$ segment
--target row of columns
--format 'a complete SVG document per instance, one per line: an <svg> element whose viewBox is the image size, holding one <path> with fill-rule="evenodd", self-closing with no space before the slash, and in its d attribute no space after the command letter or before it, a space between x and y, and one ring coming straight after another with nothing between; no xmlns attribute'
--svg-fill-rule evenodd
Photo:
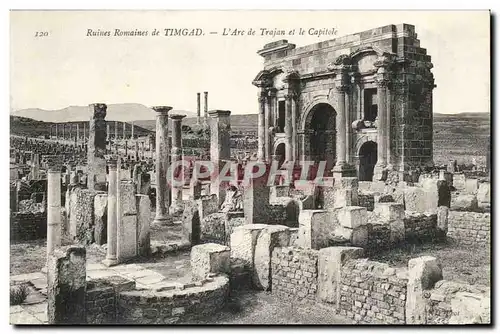
<svg viewBox="0 0 500 334"><path fill-rule="evenodd" d="M63 123L58 125L57 122L49 127L49 138L54 137L57 139L61 138L62 139L67 139L71 140L73 138L76 144L77 143L82 139L84 142L87 138L86 129L86 123L83 123L83 136L80 136L80 126L78 123L73 126L76 130L76 136L72 138L72 134L71 130L72 124L67 124ZM62 126L62 135L60 138L59 135L58 126ZM68 132L65 131L66 127L68 127ZM66 135L68 135L68 138L66 138Z"/></svg>

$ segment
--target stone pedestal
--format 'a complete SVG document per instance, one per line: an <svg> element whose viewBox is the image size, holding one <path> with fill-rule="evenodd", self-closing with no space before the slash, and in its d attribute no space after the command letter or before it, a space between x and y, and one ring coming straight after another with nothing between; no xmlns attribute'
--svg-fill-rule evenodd
<svg viewBox="0 0 500 334"><path fill-rule="evenodd" d="M86 251L84 247L70 246L57 249L49 257L47 265L47 311L48 323L52 325L63 325L86 324L86 309L85 305L86 285Z"/></svg>
<svg viewBox="0 0 500 334"><path fill-rule="evenodd" d="M119 262L123 262L137 256L137 212L135 188L134 183L130 180L122 180L119 182L118 203L117 236L117 257Z"/></svg>

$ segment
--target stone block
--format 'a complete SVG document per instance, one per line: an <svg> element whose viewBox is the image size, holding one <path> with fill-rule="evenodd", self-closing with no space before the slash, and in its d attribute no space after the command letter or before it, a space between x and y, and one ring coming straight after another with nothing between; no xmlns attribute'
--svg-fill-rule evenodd
<svg viewBox="0 0 500 334"><path fill-rule="evenodd" d="M132 259L137 256L137 215L125 215L118 219L117 230L117 257L119 262L123 262L127 260Z"/></svg>
<svg viewBox="0 0 500 334"><path fill-rule="evenodd" d="M406 324L426 324L426 301L423 295L424 290L428 290L433 288L436 282L442 279L442 268L436 258L429 256L422 256L422 257L411 259L408 263L408 279L406 305Z"/></svg>
<svg viewBox="0 0 500 334"><path fill-rule="evenodd" d="M222 273L228 274L230 269L230 251L229 247L217 244L209 243L194 246L191 251L191 264L192 280L201 280L206 278L210 272L215 274Z"/></svg>
<svg viewBox="0 0 500 334"><path fill-rule="evenodd" d="M201 226L198 205L195 201L187 201L185 204L182 219L183 235L185 239L189 241L193 245L199 244L200 240Z"/></svg>
<svg viewBox="0 0 500 334"><path fill-rule="evenodd" d="M299 215L299 224L298 237L296 243L297 246L310 249L318 249L329 246L328 245L330 238L338 225L337 221L332 218L336 218L336 213L325 210L302 210Z"/></svg>
<svg viewBox="0 0 500 334"><path fill-rule="evenodd" d="M491 205L490 192L490 185L489 181L484 183L480 183L479 186L477 193L477 197L478 205L479 207L485 209L489 209Z"/></svg>
<svg viewBox="0 0 500 334"><path fill-rule="evenodd" d="M340 304L340 296L341 274L342 266L347 260L359 258L363 256L363 249L355 247L328 247L319 250L318 263L318 286L317 295L320 301L335 304L338 310Z"/></svg>
<svg viewBox="0 0 500 334"><path fill-rule="evenodd" d="M280 225L269 225L262 230L257 239L254 257L254 271L251 276L255 287L266 290L271 289L271 261L272 253L275 247L288 247L290 240L290 231L288 227Z"/></svg>
<svg viewBox="0 0 500 334"><path fill-rule="evenodd" d="M266 178L262 178L258 179L252 179L250 184L244 189L243 196L243 209L245 218L248 224L266 224L269 220L269 216L270 190L266 183Z"/></svg>
<svg viewBox="0 0 500 334"><path fill-rule="evenodd" d="M448 231L448 214L449 208L445 206L439 206L437 212L437 229L445 236Z"/></svg>
<svg viewBox="0 0 500 334"><path fill-rule="evenodd" d="M136 193L136 187L133 181L129 180L121 180L119 187L119 191L121 211L121 215L133 215L137 214L136 199L135 197Z"/></svg>
<svg viewBox="0 0 500 334"><path fill-rule="evenodd" d="M453 186L456 190L460 191L464 191L466 186L465 187L466 179L465 174L461 173L454 173L453 176Z"/></svg>
<svg viewBox="0 0 500 334"><path fill-rule="evenodd" d="M352 229L356 228L361 225L366 224L367 220L367 210L365 207L355 206L349 206L344 208L343 208L338 211L338 220L341 226Z"/></svg>
<svg viewBox="0 0 500 334"><path fill-rule="evenodd" d="M149 196L145 195L136 195L137 207L137 254L140 256L148 256L151 254L150 235L151 206L151 202Z"/></svg>
<svg viewBox="0 0 500 334"><path fill-rule="evenodd" d="M244 264L248 270L253 271L254 267L254 260L255 248L259 234L261 233L263 229L269 225L261 224L249 224L241 226L235 228L230 238L231 258L240 259Z"/></svg>
<svg viewBox="0 0 500 334"><path fill-rule="evenodd" d="M478 206L478 202L476 196L471 194L453 194L451 200L451 204L450 208L451 210L460 211L472 211L477 210Z"/></svg>
<svg viewBox="0 0 500 334"><path fill-rule="evenodd" d="M56 248L52 254L48 256L47 267L47 315L49 324L67 325L72 324L85 324L86 320L85 313L86 273L86 251L84 247L70 246L65 247Z"/></svg>
<svg viewBox="0 0 500 334"><path fill-rule="evenodd" d="M212 194L213 195L205 195L200 198L201 199L195 200L198 205L198 209L200 221L204 219L204 217L205 217L213 213L215 213L219 211L218 199L216 195Z"/></svg>
<svg viewBox="0 0 500 334"><path fill-rule="evenodd" d="M478 179L469 179L468 177L465 181L465 192L466 192L470 194L477 194L479 186L479 182Z"/></svg>
<svg viewBox="0 0 500 334"><path fill-rule="evenodd" d="M94 221L95 225L94 234L94 239L96 244L101 245L107 243L107 194L97 194L94 198Z"/></svg>
<svg viewBox="0 0 500 334"><path fill-rule="evenodd" d="M404 218L405 214L403 205L398 203L380 203L376 204L374 211L375 214L378 214L381 220L389 225L390 233L390 237L391 243L397 243L403 241L405 237L405 233Z"/></svg>

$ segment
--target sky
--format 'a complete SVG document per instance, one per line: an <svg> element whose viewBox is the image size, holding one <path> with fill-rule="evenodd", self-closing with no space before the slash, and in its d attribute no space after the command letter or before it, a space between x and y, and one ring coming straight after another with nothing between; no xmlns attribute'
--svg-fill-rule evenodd
<svg viewBox="0 0 500 334"><path fill-rule="evenodd" d="M209 109L231 110L233 114L257 113L257 89L250 83L263 66L263 60L257 53L266 43L285 38L298 47L390 24L406 23L414 25L422 46L432 57L435 84L433 107L435 113L490 112L490 43L489 12L485 11L350 11L136 11L13 11L10 15L10 94L11 110L30 108L61 109L71 105L86 105L97 102L111 103L140 103L147 106L168 105L179 110L196 111L196 92L209 91ZM260 36L259 28L288 30L334 28L337 36ZM103 37L87 36L88 30L114 33L114 29L148 31L148 37ZM164 36L164 28L200 28L206 33L202 36ZM221 36L223 29L257 30L256 36ZM160 36L150 36L153 29L160 30Z"/></svg>

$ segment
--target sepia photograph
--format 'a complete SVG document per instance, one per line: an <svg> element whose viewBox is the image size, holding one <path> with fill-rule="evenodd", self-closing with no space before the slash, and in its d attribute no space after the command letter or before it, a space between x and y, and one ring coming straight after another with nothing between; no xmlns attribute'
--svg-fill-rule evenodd
<svg viewBox="0 0 500 334"><path fill-rule="evenodd" d="M491 12L487 10L452 11L412 10L16 10L9 11L10 265L10 325L405 325L409 326L492 325L491 226Z"/></svg>

